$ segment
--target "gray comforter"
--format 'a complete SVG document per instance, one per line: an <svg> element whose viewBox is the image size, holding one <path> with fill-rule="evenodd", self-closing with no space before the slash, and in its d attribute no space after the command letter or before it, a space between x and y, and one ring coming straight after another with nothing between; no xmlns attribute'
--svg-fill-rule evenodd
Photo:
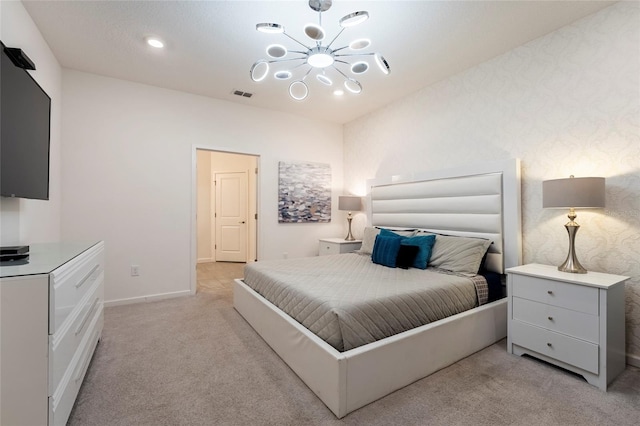
<svg viewBox="0 0 640 426"><path fill-rule="evenodd" d="M284 260L262 261L246 265L244 282L261 295L339 351L345 351L464 311L478 306L479 293L482 304L487 283L482 277L473 279L467 277L442 273L432 270L390 268L371 263L371 257L353 253L346 254Z"/></svg>

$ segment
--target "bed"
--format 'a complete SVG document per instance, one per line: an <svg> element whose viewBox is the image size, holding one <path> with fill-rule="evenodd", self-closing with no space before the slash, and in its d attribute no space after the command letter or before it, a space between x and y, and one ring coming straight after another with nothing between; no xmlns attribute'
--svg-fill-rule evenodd
<svg viewBox="0 0 640 426"><path fill-rule="evenodd" d="M317 335L275 305L250 287L239 278L234 285L234 307L338 418L457 361L505 337L507 314L506 298L468 309L442 319L369 341L338 343ZM502 274L505 268L521 264L520 165L517 159L469 167L368 181L368 225L393 229L414 229L424 233L467 238L483 238L491 241L484 265L490 271ZM312 275L305 277L304 273L312 259L292 259L287 261L269 262L276 274L280 268L299 263L300 281L307 283L307 288L313 288ZM334 263L362 262L363 254L337 255ZM393 270L390 274L406 272Z"/></svg>

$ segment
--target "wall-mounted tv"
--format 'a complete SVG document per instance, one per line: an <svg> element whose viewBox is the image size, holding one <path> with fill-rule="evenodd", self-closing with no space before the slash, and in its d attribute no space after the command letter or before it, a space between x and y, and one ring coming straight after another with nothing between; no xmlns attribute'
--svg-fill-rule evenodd
<svg viewBox="0 0 640 426"><path fill-rule="evenodd" d="M0 195L4 197L13 197L49 200L49 164L50 134L50 113L51 99L27 71L15 65L6 53L5 44L1 43L0 97Z"/></svg>

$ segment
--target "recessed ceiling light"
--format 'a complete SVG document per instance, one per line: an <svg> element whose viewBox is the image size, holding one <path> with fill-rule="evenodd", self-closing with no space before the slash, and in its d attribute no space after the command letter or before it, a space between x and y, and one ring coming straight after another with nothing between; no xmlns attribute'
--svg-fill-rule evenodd
<svg viewBox="0 0 640 426"><path fill-rule="evenodd" d="M342 96L344 95L344 91L339 89L337 90L336 90L332 93L336 96Z"/></svg>
<svg viewBox="0 0 640 426"><path fill-rule="evenodd" d="M151 37L147 37L146 40L147 44L155 48L162 48L164 47L164 43L160 40L157 38Z"/></svg>

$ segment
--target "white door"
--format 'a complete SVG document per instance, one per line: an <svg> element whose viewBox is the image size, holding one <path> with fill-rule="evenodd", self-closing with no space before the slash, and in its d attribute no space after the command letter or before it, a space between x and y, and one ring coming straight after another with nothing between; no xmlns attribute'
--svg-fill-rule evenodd
<svg viewBox="0 0 640 426"><path fill-rule="evenodd" d="M215 173L215 213L216 233L215 242L215 261L246 262L247 258L248 200L248 183L247 172Z"/></svg>

